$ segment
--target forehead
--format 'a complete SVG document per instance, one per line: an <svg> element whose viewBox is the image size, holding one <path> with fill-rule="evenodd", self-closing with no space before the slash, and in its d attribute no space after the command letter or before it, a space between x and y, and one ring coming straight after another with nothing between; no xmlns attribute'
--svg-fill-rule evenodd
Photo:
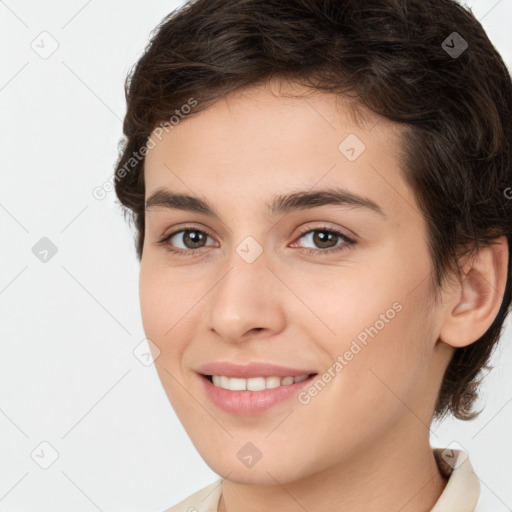
<svg viewBox="0 0 512 512"><path fill-rule="evenodd" d="M235 189L239 195L252 201L260 197L267 205L269 192L282 193L296 190L341 186L361 195L373 198L387 210L398 215L406 210L417 208L412 192L403 180L401 166L401 127L355 104L354 100L327 93L280 83L278 88L269 85L251 87L225 96L203 111L184 118L157 137L154 131L151 137L155 144L146 156L145 167L146 199L159 187L194 195L212 196L212 200L228 199Z"/></svg>

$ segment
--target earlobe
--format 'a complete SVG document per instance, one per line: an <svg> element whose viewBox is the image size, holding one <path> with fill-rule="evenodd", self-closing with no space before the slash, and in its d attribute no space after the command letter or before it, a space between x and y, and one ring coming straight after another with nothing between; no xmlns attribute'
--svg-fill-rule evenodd
<svg viewBox="0 0 512 512"><path fill-rule="evenodd" d="M482 248L465 263L462 281L453 290L453 299L447 303L445 320L440 330L439 337L443 342L457 348L469 345L481 337L488 329L498 314L503 298L507 279L508 263L508 248L506 236L502 236L494 241L493 244Z"/></svg>

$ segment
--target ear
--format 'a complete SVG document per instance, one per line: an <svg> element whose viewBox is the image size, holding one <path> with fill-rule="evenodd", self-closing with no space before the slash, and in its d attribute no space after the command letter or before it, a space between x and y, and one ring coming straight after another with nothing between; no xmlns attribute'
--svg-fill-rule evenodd
<svg viewBox="0 0 512 512"><path fill-rule="evenodd" d="M481 337L488 329L496 317L502 302L506 285L508 266L508 248L506 236L503 236L493 241L492 245L486 246L470 257L463 267L462 281L451 290L451 298L448 302L444 321L440 330L439 337L443 342L456 348L469 345Z"/></svg>

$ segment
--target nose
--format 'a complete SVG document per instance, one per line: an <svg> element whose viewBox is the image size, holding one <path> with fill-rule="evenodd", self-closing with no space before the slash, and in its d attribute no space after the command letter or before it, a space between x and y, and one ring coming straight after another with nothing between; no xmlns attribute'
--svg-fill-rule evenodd
<svg viewBox="0 0 512 512"><path fill-rule="evenodd" d="M224 260L220 278L212 290L208 304L209 310L209 327L225 340L232 342L240 342L256 335L266 337L277 333L284 329L286 321L285 310L286 293L290 293L268 265L269 261L264 251L255 261L249 263L234 250L228 259Z"/></svg>

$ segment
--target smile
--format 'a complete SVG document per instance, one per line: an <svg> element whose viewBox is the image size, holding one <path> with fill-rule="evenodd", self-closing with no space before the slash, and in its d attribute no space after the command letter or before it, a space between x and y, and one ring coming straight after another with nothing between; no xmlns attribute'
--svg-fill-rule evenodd
<svg viewBox="0 0 512 512"><path fill-rule="evenodd" d="M254 416L270 410L279 403L284 404L298 395L302 389L311 384L311 381L319 374L304 374L293 377L289 376L282 377L276 376L242 378L238 377L230 377L219 375L199 375L207 399L218 408L232 415L243 416ZM292 407L298 402L294 399Z"/></svg>
<svg viewBox="0 0 512 512"><path fill-rule="evenodd" d="M217 387L233 391L241 391L245 390L254 391L259 391L276 388L280 386L286 386L306 380L310 375L307 374L295 377L291 376L282 377L276 376L245 378L239 378L215 375L211 376L208 376L213 384Z"/></svg>

